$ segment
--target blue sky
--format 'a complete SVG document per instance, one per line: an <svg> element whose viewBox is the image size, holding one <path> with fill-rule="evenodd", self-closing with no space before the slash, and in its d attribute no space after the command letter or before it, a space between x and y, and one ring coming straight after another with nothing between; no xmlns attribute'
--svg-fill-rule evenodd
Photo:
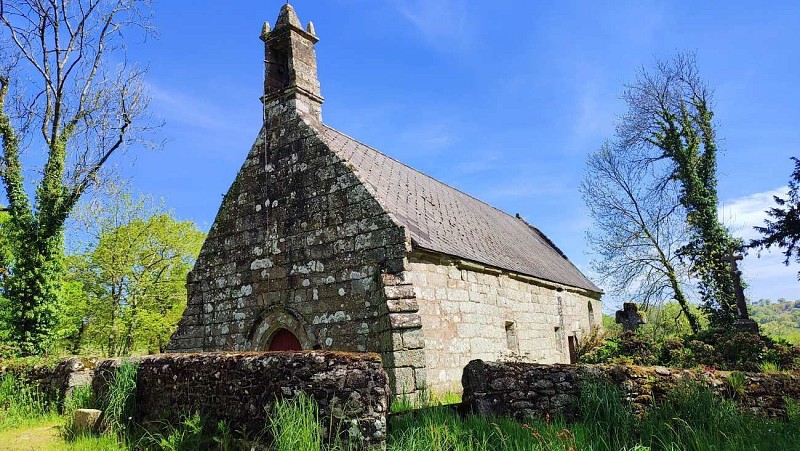
<svg viewBox="0 0 800 451"><path fill-rule="evenodd" d="M302 22L313 21L320 39L317 50L325 122L402 161L512 214L519 213L551 237L580 268L587 269L590 258L584 234L590 225L578 189L587 155L613 134L616 119L625 109L618 97L625 82L632 80L637 69L681 50L696 51L701 74L715 87L715 112L724 153L719 158L719 188L722 217L744 236L763 219L762 211L772 203L769 193L783 191L792 167L788 157L800 154L800 2L777 2L756 6L751 2L572 2L432 0L293 0ZM161 151L132 151L117 163L130 173L133 188L161 197L181 218L194 220L206 230L260 127L263 45L258 37L262 21L274 22L282 1L160 1L154 3L154 20L159 37L130 45L129 58L149 67L153 114L166 121L162 133L168 141ZM797 267L784 268L779 256L748 257L744 264L750 297L800 297Z"/></svg>

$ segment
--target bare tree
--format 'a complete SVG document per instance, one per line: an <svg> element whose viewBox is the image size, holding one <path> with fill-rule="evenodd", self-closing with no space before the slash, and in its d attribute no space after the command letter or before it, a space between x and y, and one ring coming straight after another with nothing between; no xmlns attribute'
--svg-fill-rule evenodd
<svg viewBox="0 0 800 451"><path fill-rule="evenodd" d="M689 263L706 311L713 325L722 326L730 324L738 317L734 283L726 258L733 252L743 249L741 241L733 237L719 220L717 211L718 203L716 168L718 146L713 118L711 90L699 74L693 53L681 53L667 61L659 61L651 71L641 70L636 79L622 95L629 108L618 125L616 136L621 148L633 151L642 165L665 164L668 168L658 185L666 189L672 183L677 187L678 199L685 212L685 221L690 232L689 239L679 252Z"/></svg>
<svg viewBox="0 0 800 451"><path fill-rule="evenodd" d="M11 335L27 354L44 352L55 317L54 306L60 284L64 222L82 195L99 180L109 160L143 135L151 126L145 115L149 99L144 93L142 78L145 70L128 65L125 56L125 32L148 33L148 0L0 0L1 45L10 51L0 72L0 135L2 139L2 158L0 172L10 215L9 227L15 239L14 262L3 289L11 305ZM32 195L28 193L25 174L37 174ZM32 170L30 166L38 161L41 165Z"/></svg>
<svg viewBox="0 0 800 451"><path fill-rule="evenodd" d="M629 296L646 306L659 304L674 299L678 302L693 331L699 331L698 320L691 310L684 288L689 282L687 269L676 253L688 240L685 216L673 184L662 185L663 165L642 165L629 149L615 148L613 143L606 143L603 147L589 157L586 174L581 185L581 191L594 223L593 230L587 234L592 250L599 256L592 263L593 268L613 294Z"/></svg>

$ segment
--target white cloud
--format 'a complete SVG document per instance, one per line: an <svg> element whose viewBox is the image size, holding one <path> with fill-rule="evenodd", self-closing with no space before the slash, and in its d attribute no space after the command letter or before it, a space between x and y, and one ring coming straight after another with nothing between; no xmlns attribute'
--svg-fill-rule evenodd
<svg viewBox="0 0 800 451"><path fill-rule="evenodd" d="M719 209L719 217L722 222L727 225L734 231L736 235L748 240L758 237L758 233L753 227L758 226L762 226L767 216L765 211L775 206L774 196L785 196L789 188L787 186L783 186L770 191L756 193L736 199L722 203Z"/></svg>
<svg viewBox="0 0 800 451"><path fill-rule="evenodd" d="M800 268L796 264L784 265L784 255L777 249L759 253L753 251L743 259L741 267L744 277L748 284L747 294L749 298L754 299L767 298L776 299L781 297L793 299L797 298L800 291L800 284L797 280L797 273ZM723 202L719 209L720 219L738 236L747 241L760 236L753 227L763 225L767 216L766 211L775 205L773 196L784 196L789 188L784 186L769 191L757 193Z"/></svg>

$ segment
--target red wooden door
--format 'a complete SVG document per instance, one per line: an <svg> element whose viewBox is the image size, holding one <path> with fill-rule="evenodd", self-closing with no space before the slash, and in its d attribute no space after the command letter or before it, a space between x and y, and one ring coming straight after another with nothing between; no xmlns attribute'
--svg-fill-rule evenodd
<svg viewBox="0 0 800 451"><path fill-rule="evenodd" d="M285 329L279 329L273 334L268 351L298 351L303 349L298 339L289 331Z"/></svg>

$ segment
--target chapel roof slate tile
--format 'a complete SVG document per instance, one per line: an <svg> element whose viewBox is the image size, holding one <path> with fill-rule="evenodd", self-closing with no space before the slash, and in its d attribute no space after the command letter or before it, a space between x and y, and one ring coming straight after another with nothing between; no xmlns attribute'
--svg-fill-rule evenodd
<svg viewBox="0 0 800 451"><path fill-rule="evenodd" d="M524 274L545 280L599 293L603 291L584 276L554 244L540 231L521 219L510 215L400 162L326 125L320 125L320 134L325 144L342 159L352 164L358 177L373 189L379 203L407 228L415 245L421 248Z"/></svg>

